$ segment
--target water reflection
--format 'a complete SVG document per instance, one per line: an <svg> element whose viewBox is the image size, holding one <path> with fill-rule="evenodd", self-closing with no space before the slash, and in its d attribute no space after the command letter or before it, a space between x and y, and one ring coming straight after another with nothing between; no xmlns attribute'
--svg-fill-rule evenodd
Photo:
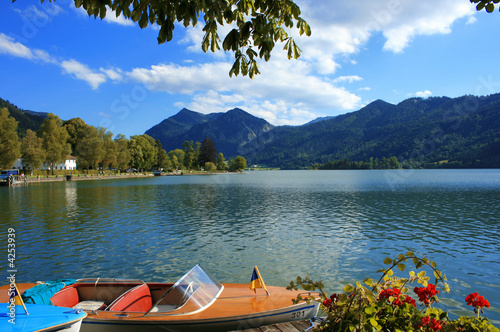
<svg viewBox="0 0 500 332"><path fill-rule="evenodd" d="M0 190L0 197L8 206L0 211L0 225L17 228L19 236L18 262L20 266L19 280L32 281L69 277L129 277L160 281L175 279L197 263L201 263L219 279L228 282L248 282L253 265L258 265L268 284L286 285L297 276L307 273L331 286L331 291L339 291L346 283L377 276L374 272L383 267L382 259L410 250L433 259L450 278L453 295L443 298L442 305L456 314L466 310L463 299L471 290L486 294L493 307L487 311L487 316L500 322L500 256L499 252L500 170L479 171L414 171L410 174L385 171L265 172L236 175L166 177L112 181L88 181L44 184Z"/></svg>
<svg viewBox="0 0 500 332"><path fill-rule="evenodd" d="M66 184L65 188L66 204L67 216L70 222L71 221L76 220L78 213L77 197L76 184L73 182L69 182L71 183Z"/></svg>

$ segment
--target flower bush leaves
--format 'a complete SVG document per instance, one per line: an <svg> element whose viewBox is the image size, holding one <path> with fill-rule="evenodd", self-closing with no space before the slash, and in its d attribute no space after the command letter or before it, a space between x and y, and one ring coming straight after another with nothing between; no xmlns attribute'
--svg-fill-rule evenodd
<svg viewBox="0 0 500 332"><path fill-rule="evenodd" d="M319 301L323 310L321 316L327 316L313 331L353 332L358 331L388 331L392 332L405 331L443 331L456 332L481 331L500 332L500 330L491 324L487 318L482 318L478 315L491 305L488 301L477 293L473 293L466 297L466 304L473 306L477 316L473 317L462 316L455 320L451 320L446 312L436 308L432 308L432 304L439 302L438 298L439 288L446 293L450 291L445 274L438 270L436 262L430 260L424 257L419 257L410 251L405 254L400 254L394 259L387 257L383 262L390 267L377 271L383 274L378 281L368 278L363 281L364 286L359 281L352 285L348 284L343 289L343 293L328 296L324 290L324 283L314 281L307 276L306 278L297 277L296 282L292 281L287 288L296 290L300 287L309 291L316 291L320 294L318 300L313 297L309 299ZM395 276L394 267L402 272L406 270L408 262L412 263L417 270L425 268L432 271L435 279L432 284L426 270L409 272L406 278ZM411 285L415 283L421 285L412 288L422 305L417 305L417 301L408 294ZM296 301L303 300L299 295Z"/></svg>

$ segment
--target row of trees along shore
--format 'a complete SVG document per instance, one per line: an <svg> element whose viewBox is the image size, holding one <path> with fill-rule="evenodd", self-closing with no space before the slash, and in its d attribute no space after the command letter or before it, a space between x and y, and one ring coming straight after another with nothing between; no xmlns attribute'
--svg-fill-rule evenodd
<svg viewBox="0 0 500 332"><path fill-rule="evenodd" d="M312 164L311 169L329 170L346 169L352 170L359 169L399 169L403 168L401 163L398 161L397 157L393 156L394 157L387 158L383 157L382 159L374 158L372 157L364 161L352 161L348 158L335 161L328 161L323 164Z"/></svg>
<svg viewBox="0 0 500 332"><path fill-rule="evenodd" d="M77 158L78 170L120 170L135 169L141 171L162 170L171 171L178 170L193 171L204 170L209 172L220 171L242 171L247 167L245 158L239 156L226 162L222 153L218 153L211 138L206 138L202 143L190 141L185 141L180 148L167 153L162 147L160 142L145 134L133 136L128 139L123 135L119 134L114 138L112 133L104 128L87 125L81 118L73 118L64 122L55 114L48 114L37 133L28 129L25 136L20 139L17 132L18 122L10 116L7 108L2 108L0 112L0 169L7 169L12 167L18 158L23 158L24 169L32 172L41 168L43 164L47 165L53 173L55 166L63 162L71 155Z"/></svg>

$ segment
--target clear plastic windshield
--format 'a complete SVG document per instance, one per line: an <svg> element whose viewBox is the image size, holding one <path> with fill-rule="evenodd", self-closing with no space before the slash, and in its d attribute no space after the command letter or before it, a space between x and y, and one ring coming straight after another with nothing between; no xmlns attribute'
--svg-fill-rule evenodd
<svg viewBox="0 0 500 332"><path fill-rule="evenodd" d="M211 305L217 298L222 291L223 286L207 273L198 265L196 265L173 285L155 304L153 308L157 307L170 308L170 310L159 310L162 311L170 311L170 313L183 314L198 312Z"/></svg>

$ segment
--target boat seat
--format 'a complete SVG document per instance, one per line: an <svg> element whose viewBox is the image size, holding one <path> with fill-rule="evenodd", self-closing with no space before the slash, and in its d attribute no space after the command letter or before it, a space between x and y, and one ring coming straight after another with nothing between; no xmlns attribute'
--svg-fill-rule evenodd
<svg viewBox="0 0 500 332"><path fill-rule="evenodd" d="M98 310L103 310L106 308L105 301L94 300L92 301L81 301L71 308L74 309L80 309L89 311Z"/></svg>
<svg viewBox="0 0 500 332"><path fill-rule="evenodd" d="M90 311L93 310L103 310L106 306L104 301L97 300L87 301L80 301L79 295L76 287L72 286L67 286L62 289L56 293L51 297L51 301L54 306L66 307L70 307L74 309L81 309Z"/></svg>
<svg viewBox="0 0 500 332"><path fill-rule="evenodd" d="M70 286L66 286L57 292L51 297L51 301L54 306L67 307L72 307L76 305L80 302L79 299L78 291L77 291L76 287Z"/></svg>
<svg viewBox="0 0 500 332"><path fill-rule="evenodd" d="M116 311L139 312L147 312L153 305L151 293L148 284L141 284L131 289L124 293L109 305L106 311Z"/></svg>

